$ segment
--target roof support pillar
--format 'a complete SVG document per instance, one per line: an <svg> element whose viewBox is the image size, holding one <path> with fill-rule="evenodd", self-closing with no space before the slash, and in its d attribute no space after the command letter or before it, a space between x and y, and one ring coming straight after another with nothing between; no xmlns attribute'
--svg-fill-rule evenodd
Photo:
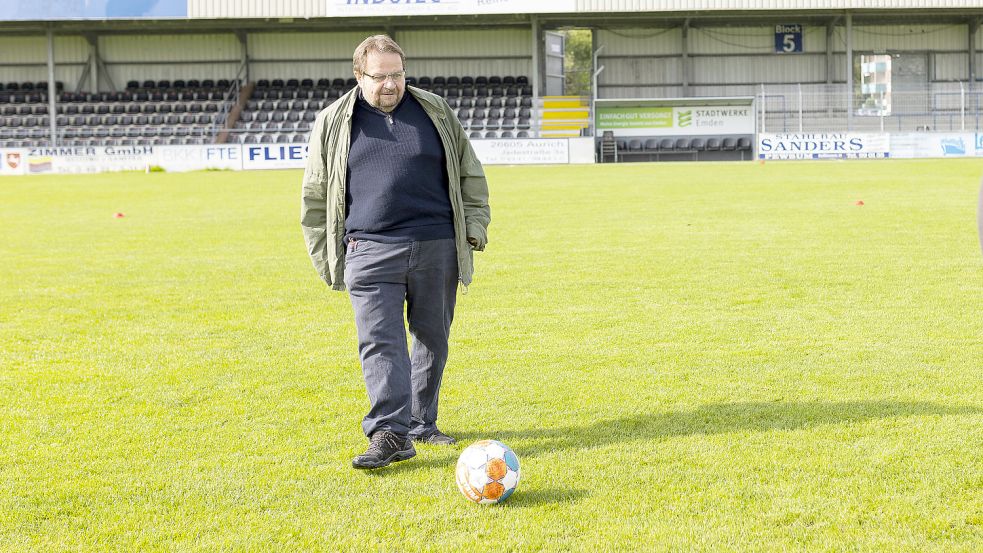
<svg viewBox="0 0 983 553"><path fill-rule="evenodd" d="M845 18L846 26L846 61L845 65L846 79L847 109L847 130L852 132L854 104L854 75L853 58L852 13L846 12Z"/></svg>
<svg viewBox="0 0 983 553"><path fill-rule="evenodd" d="M689 87L690 65L688 42L688 38L690 26L690 19L686 18L683 23L682 27L681 42L681 67L682 97L690 97Z"/></svg>
<svg viewBox="0 0 983 553"><path fill-rule="evenodd" d="M58 147L57 130L57 91L54 68L55 63L54 52L54 40L52 28L47 28L47 61L48 83L47 91L48 97L49 129L50 134L49 141L49 145L53 148Z"/></svg>

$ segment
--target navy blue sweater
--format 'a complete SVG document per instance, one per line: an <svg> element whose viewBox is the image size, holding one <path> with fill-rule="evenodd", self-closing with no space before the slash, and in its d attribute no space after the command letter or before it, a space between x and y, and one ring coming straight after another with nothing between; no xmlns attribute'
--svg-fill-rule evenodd
<svg viewBox="0 0 983 553"><path fill-rule="evenodd" d="M348 159L346 199L346 238L360 238L388 242L430 240L454 237L453 216L448 191L448 180L443 146L436 129L426 112L407 91L399 105L388 114L373 107L359 96L353 113L350 151Z"/></svg>

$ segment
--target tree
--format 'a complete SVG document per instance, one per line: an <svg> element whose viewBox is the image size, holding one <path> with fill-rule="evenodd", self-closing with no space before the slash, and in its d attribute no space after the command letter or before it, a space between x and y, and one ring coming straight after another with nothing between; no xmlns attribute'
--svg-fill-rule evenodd
<svg viewBox="0 0 983 553"><path fill-rule="evenodd" d="M572 29L561 32L565 33L565 56L564 63L565 85L565 94L570 95L591 96L592 60L593 50L592 39L592 29Z"/></svg>

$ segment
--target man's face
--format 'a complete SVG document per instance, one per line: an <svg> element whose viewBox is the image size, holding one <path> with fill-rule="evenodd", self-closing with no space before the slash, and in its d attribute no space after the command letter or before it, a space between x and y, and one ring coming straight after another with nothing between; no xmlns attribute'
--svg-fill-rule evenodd
<svg viewBox="0 0 983 553"><path fill-rule="evenodd" d="M404 71L400 55L395 53L383 53L369 50L362 75L355 74L364 99L371 105L382 111L390 112L399 104L405 92L405 80L403 76L397 78L387 76L391 74ZM379 82L373 76L377 77L386 76L383 81Z"/></svg>

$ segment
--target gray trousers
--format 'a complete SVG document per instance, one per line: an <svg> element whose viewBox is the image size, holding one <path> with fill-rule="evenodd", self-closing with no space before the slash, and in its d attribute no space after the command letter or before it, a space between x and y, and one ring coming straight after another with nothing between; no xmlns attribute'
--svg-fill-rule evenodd
<svg viewBox="0 0 983 553"><path fill-rule="evenodd" d="M350 241L347 247L344 279L353 306L363 375L370 402L370 410L361 423L367 437L378 430L388 430L400 435L418 436L436 429L439 389L448 354L448 340L455 307L458 276L455 241L450 239L389 244L365 240ZM404 317L404 307L412 342L412 352L408 351Z"/></svg>

